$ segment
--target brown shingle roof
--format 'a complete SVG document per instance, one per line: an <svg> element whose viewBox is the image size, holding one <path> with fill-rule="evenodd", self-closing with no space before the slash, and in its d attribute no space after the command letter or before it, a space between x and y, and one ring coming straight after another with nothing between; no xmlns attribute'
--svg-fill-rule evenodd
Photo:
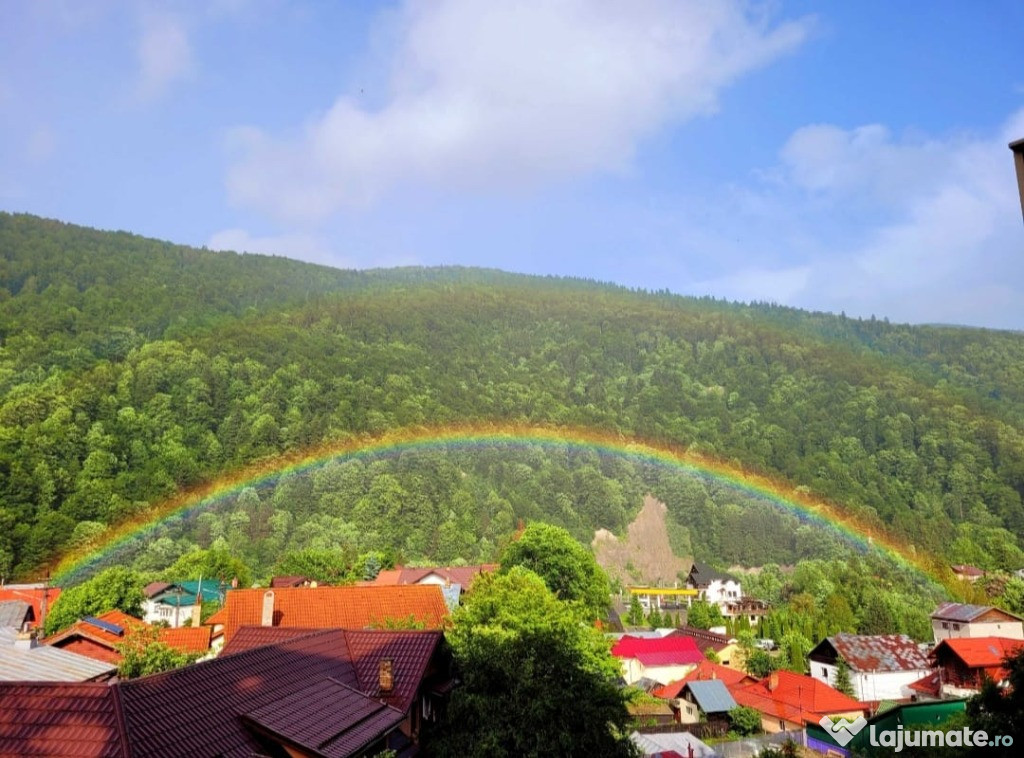
<svg viewBox="0 0 1024 758"><path fill-rule="evenodd" d="M439 586L410 585L406 586L369 586L307 587L274 589L273 626L283 627L360 629L383 626L388 620L401 621L411 618L428 629L440 629L449 613ZM240 626L261 624L264 596L270 590L256 589L228 591L225 606L207 620L210 625L223 625L225 643L229 642Z"/></svg>
<svg viewBox="0 0 1024 758"><path fill-rule="evenodd" d="M128 755L117 720L114 689L105 684L91 683L76 684L47 682L0 685L0 756L47 756L51 758L121 758Z"/></svg>

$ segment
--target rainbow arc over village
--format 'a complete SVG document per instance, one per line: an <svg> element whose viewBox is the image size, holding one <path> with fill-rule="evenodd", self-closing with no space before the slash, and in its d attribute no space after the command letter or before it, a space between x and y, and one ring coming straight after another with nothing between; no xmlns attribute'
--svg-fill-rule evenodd
<svg viewBox="0 0 1024 758"><path fill-rule="evenodd" d="M865 521L836 504L810 494L789 483L700 454L672 444L646 440L593 428L531 425L508 423L479 423L393 430L380 435L329 442L248 465L186 490L148 508L139 515L107 530L96 543L63 556L51 569L51 578L58 583L77 580L108 560L129 543L149 537L164 524L200 513L252 486L259 487L287 475L311 470L333 461L387 457L415 451L485 448L499 446L562 448L593 451L601 455L625 457L646 464L672 468L715 481L760 498L810 524L833 531L864 552L876 550L931 581L939 581L935 569L937 561L907 545L879 525Z"/></svg>

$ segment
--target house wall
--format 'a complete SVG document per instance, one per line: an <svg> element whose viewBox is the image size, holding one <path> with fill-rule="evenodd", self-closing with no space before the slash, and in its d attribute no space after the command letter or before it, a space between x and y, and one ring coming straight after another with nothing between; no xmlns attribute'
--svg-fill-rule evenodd
<svg viewBox="0 0 1024 758"><path fill-rule="evenodd" d="M1024 640L1024 623L1004 620L999 621L964 623L932 619L933 637L936 642L946 639L963 638L973 638L991 636L1013 639Z"/></svg>
<svg viewBox="0 0 1024 758"><path fill-rule="evenodd" d="M768 734L774 734L785 731L793 731L802 729L802 725L784 719L780 719L777 715L767 714L762 712L761 726L763 731Z"/></svg>
<svg viewBox="0 0 1024 758"><path fill-rule="evenodd" d="M56 644L55 646L67 651L85 656L93 659L116 664L120 663L121 657L117 652L105 646L88 639L77 637L71 637Z"/></svg>
<svg viewBox="0 0 1024 758"><path fill-rule="evenodd" d="M908 699L913 694L908 685L928 674L930 669L919 669L917 670L890 672L864 672L850 671L850 678L854 691L854 697L861 701L871 701L889 699ZM834 665L811 660L810 665L812 678L834 687L836 686L838 668Z"/></svg>
<svg viewBox="0 0 1024 758"><path fill-rule="evenodd" d="M185 606L177 609L173 606L147 599L143 604L143 620L151 624L163 621L173 628L189 626L192 618L193 606ZM179 611L176 616L175 610Z"/></svg>
<svg viewBox="0 0 1024 758"><path fill-rule="evenodd" d="M640 665L640 674L637 678L647 677L662 684L666 684L683 678L696 668L696 664L677 664L679 665L658 666L644 667Z"/></svg>

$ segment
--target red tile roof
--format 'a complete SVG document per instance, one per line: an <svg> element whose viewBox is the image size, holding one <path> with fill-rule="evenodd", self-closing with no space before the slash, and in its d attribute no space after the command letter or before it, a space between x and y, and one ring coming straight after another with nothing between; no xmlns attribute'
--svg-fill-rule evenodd
<svg viewBox="0 0 1024 758"><path fill-rule="evenodd" d="M273 626L326 629L327 628L369 628L382 626L389 620L401 622L411 618L428 629L440 629L449 613L439 586L357 586L284 588L271 590L257 589L232 590L228 592L225 605L207 621L212 625L223 625L224 640L228 643L242 625L257 625L261 623L264 597L267 592L274 592Z"/></svg>
<svg viewBox="0 0 1024 758"><path fill-rule="evenodd" d="M114 688L101 683L16 683L0 685L0 756L47 756L51 758L126 758L128 754L118 722Z"/></svg>
<svg viewBox="0 0 1024 758"><path fill-rule="evenodd" d="M798 724L817 723L823 715L864 711L864 705L833 688L806 675L781 670L753 684L729 686L729 690L738 704L754 708L764 714Z"/></svg>
<svg viewBox="0 0 1024 758"><path fill-rule="evenodd" d="M668 699L678 698L685 685L689 682L719 679L727 686L753 683L757 680L741 671L717 664L705 659L698 663L696 668L681 679L654 689L651 694L657 697Z"/></svg>
<svg viewBox="0 0 1024 758"><path fill-rule="evenodd" d="M176 650L187 653L203 653L209 650L211 642L212 627L205 626L197 627L159 628L157 640Z"/></svg>
<svg viewBox="0 0 1024 758"><path fill-rule="evenodd" d="M328 678L315 683L287 697L257 709L241 718L291 744L327 758L346 758L395 728L404 720L404 713L368 696L338 680Z"/></svg>
<svg viewBox="0 0 1024 758"><path fill-rule="evenodd" d="M497 571L497 564L483 564L470 566L403 568L398 584L415 584L419 583L431 575L435 575L442 580L454 584L459 584L465 590L469 589L476 578L480 573Z"/></svg>
<svg viewBox="0 0 1024 758"><path fill-rule="evenodd" d="M958 638L942 640L932 652L932 657L941 657L942 651L947 649L951 651L969 668L1001 668L1003 660L1007 655L1015 652L1024 645L1024 641L998 637L979 637L977 638Z"/></svg>
<svg viewBox="0 0 1024 758"><path fill-rule="evenodd" d="M97 616L99 620L122 628L126 634L119 635L82 619L66 629L46 639L45 644L60 647L69 647L79 640L87 640L110 652L106 653L91 654L89 647L79 646L75 648L75 652L102 660L117 662L121 661L121 656L115 648L126 641L127 635L133 631L154 628L146 622L115 609ZM157 627L157 640L179 651L189 653L200 653L210 649L211 627L195 627L169 628Z"/></svg>
<svg viewBox="0 0 1024 758"><path fill-rule="evenodd" d="M695 664L706 659L693 638L682 636L670 636L659 638L644 638L625 635L616 642L611 651L614 656L626 659L636 659L646 666L682 664Z"/></svg>
<svg viewBox="0 0 1024 758"><path fill-rule="evenodd" d="M929 673L923 677L907 685L910 689L938 698L941 694L941 672L936 670Z"/></svg>
<svg viewBox="0 0 1024 758"><path fill-rule="evenodd" d="M0 588L0 601L15 600L27 601L32 606L35 621L35 625L41 625L43 620L41 608L44 592L44 588L28 585L7 585ZM52 608L54 603L61 594L61 587L50 587L45 589L47 608Z"/></svg>

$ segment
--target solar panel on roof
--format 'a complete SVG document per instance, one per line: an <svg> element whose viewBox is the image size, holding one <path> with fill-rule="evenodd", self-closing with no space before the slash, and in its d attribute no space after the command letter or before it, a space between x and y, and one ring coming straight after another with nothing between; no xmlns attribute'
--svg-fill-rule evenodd
<svg viewBox="0 0 1024 758"><path fill-rule="evenodd" d="M110 633L114 634L118 636L123 636L124 630L121 626L108 622L102 620L92 616L88 616L82 619L86 623L90 624Z"/></svg>

